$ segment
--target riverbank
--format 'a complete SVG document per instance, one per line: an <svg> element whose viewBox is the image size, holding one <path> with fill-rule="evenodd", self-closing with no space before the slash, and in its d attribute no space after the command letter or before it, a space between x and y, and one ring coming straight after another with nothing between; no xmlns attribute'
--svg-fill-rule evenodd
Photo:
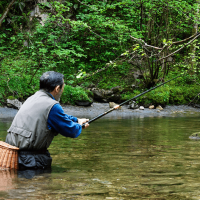
<svg viewBox="0 0 200 200"><path fill-rule="evenodd" d="M162 111L155 109L151 109L145 108L144 110L134 109L128 109L128 105L123 105L121 110L115 110L108 114L103 117L103 118L107 118L114 119L118 118L147 117L171 117L192 116L199 116L200 114L200 108L195 108L190 106L184 105L177 105L179 106L174 105L166 106ZM110 109L108 103L93 103L92 105L88 107L78 106L66 105L62 105L63 108L65 112L69 115L77 116L77 117L81 118L85 117L90 119L95 117ZM4 107L0 107L0 119L13 119L16 114L18 110L16 109Z"/></svg>

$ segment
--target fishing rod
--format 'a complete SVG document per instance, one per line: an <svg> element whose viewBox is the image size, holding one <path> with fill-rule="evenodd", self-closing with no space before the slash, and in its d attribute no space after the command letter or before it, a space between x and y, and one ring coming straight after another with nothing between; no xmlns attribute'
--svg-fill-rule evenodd
<svg viewBox="0 0 200 200"><path fill-rule="evenodd" d="M99 115L92 119L87 122L89 124L106 115L114 110L116 110L118 107L123 105L129 102L130 101L135 99L155 89L175 79L184 75L180 75L163 83L150 89L143 92L130 99L125 101L120 104L115 106L107 111ZM83 127L85 127L85 123L86 124L85 122L82 126Z"/></svg>

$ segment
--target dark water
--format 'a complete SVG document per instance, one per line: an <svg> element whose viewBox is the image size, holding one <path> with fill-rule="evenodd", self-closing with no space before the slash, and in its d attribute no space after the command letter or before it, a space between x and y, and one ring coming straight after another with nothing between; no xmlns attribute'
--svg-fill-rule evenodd
<svg viewBox="0 0 200 200"><path fill-rule="evenodd" d="M181 117L143 118L121 119L101 119L91 124L89 128L83 131L82 135L75 139L67 138L60 136L55 137L53 142L49 149L53 159L52 169L51 172L43 171L28 172L23 174L12 172L0 171L0 199L105 199L157 199L161 200L194 199L200 199L200 141L187 139L192 133L200 131L199 116L195 117ZM12 121L2 121L0 124L0 140L4 140L6 136L6 131Z"/></svg>

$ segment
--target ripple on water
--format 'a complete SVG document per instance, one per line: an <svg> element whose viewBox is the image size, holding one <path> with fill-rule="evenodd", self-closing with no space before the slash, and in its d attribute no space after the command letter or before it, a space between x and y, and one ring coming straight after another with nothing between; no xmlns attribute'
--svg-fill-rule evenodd
<svg viewBox="0 0 200 200"><path fill-rule="evenodd" d="M198 199L200 194L200 148L199 141L187 139L191 134L199 130L199 117L150 118L115 119L102 119L95 122L76 139L65 138L60 135L55 138L49 149L53 159L52 168L50 171L30 171L14 173L9 179L9 174L3 174L0 170L0 176L5 177L7 181L0 181L0 190L0 194L1 198L10 199L87 199L162 199L166 200L189 199ZM0 137L5 139L7 125L2 123Z"/></svg>

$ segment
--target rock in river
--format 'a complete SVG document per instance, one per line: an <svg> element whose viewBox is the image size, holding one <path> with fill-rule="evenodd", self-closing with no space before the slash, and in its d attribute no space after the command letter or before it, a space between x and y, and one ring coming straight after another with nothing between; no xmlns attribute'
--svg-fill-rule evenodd
<svg viewBox="0 0 200 200"><path fill-rule="evenodd" d="M188 137L191 139L200 139L200 132L195 132L197 133L194 133L190 136Z"/></svg>

